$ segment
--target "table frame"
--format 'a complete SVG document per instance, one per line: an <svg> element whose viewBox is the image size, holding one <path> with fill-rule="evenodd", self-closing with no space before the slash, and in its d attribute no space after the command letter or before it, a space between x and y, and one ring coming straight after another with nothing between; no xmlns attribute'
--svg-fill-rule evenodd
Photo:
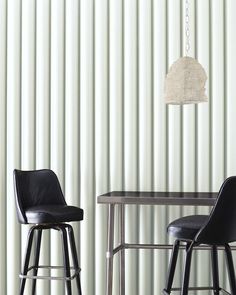
<svg viewBox="0 0 236 295"><path fill-rule="evenodd" d="M113 259L115 254L120 253L119 270L119 277L120 295L125 295L125 249L172 249L172 245L164 244L131 244L125 242L125 205L135 204L136 205L167 205L190 206L212 206L215 204L217 193L195 193L189 192L185 193L181 192L129 192L122 191L118 192L111 192L97 197L98 204L108 204L108 236L107 241L106 264L106 295L112 295L113 279ZM119 211L119 223L120 225L119 229L120 241L119 245L114 248L115 205L117 206ZM209 250L208 246L203 245L194 248L198 250ZM181 249L185 249L184 245L179 248ZM205 290L204 287L200 289Z"/></svg>

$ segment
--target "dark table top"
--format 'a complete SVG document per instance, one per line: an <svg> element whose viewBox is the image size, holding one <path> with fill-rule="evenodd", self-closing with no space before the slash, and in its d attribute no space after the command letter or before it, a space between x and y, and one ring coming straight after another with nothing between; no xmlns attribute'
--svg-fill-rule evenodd
<svg viewBox="0 0 236 295"><path fill-rule="evenodd" d="M202 206L214 206L218 193L208 192L165 192L143 191L112 191L97 197L97 202L101 204L130 204L153 205L178 205L185 206L183 205Z"/></svg>

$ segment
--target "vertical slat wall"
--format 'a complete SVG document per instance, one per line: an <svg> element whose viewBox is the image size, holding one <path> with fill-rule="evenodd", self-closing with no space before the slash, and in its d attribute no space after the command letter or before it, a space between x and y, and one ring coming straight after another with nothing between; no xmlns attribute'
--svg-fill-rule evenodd
<svg viewBox="0 0 236 295"><path fill-rule="evenodd" d="M50 158L51 156L50 166L57 174L61 183L63 190L65 190L65 112L65 106L67 105L65 99L65 75L66 71L65 62L65 10L65 0L52 0L51 4L51 68L50 79L51 83L50 96L51 99L50 104L51 111L50 124L50 134L51 132L50 141ZM61 264L63 260L60 254L61 248L60 244L61 238L54 230L51 234L51 264L56 265ZM64 287L62 282L53 281L51 285L51 294L56 295L63 295L64 293L63 287ZM57 275L59 271L52 271L52 275Z"/></svg>
<svg viewBox="0 0 236 295"><path fill-rule="evenodd" d="M168 2L164 0L154 1L153 14L154 15L153 22L153 92L154 97L163 97L165 75L168 64L167 65L168 59L168 28L167 24L168 18ZM168 139L167 141L168 136L167 127L168 109L165 104L161 103L159 99L154 99L153 104L153 141L153 170L154 175L153 184L154 190L159 190L164 191L168 190ZM154 251L153 286L153 290L161 290L165 281L167 268L168 255L167 251ZM168 208L164 206L156 206L154 209L154 230L153 235L154 243L167 243L167 238L166 231L162 229L166 227L166 225ZM162 270L160 273L160 265L162 265Z"/></svg>
<svg viewBox="0 0 236 295"><path fill-rule="evenodd" d="M7 219L6 207L7 209L6 188L6 162L6 131L7 123L6 125L7 113L6 115L7 103L6 97L7 91L7 28L7 1L3 0L5 1L0 1L0 35L2 40L0 44L0 136L1 140L0 155L0 210L0 233L2 237L0 245L0 264L3 266L1 270L0 283L2 287L3 293L6 294L6 276L7 278L6 269L6 264L7 234L6 228L7 222L6 217Z"/></svg>
<svg viewBox="0 0 236 295"><path fill-rule="evenodd" d="M195 135L196 143L195 149L196 153L195 155L196 163L196 173L195 175L197 180L196 185L196 189L199 191L206 191L211 190L211 156L212 150L210 133L211 135L211 124L210 120L211 114L210 112L212 104L211 89L211 79L207 79L207 93L210 103L204 104L197 106L196 115ZM195 23L198 24L197 29L195 32L195 50L196 55L204 67L208 76L211 77L210 58L211 60L211 37L210 33L211 29L210 1L198 0L196 3ZM197 269L197 283L200 284L207 285L211 277L210 272L203 272L200 266L206 263L210 265L209 254L206 252L201 252L199 251L197 259L197 265L199 266ZM209 208L198 208L197 211L200 214L209 214Z"/></svg>
<svg viewBox="0 0 236 295"><path fill-rule="evenodd" d="M35 50L36 62L36 84L35 88L36 94L36 100L35 104L36 108L35 113L36 119L36 132L35 136L36 140L35 146L36 152L35 164L37 169L48 168L50 167L50 133L51 135L50 126L50 84L50 44L50 39L51 35L50 30L51 19L50 12L50 2L46 0L41 1L37 1L36 6L36 46ZM45 264L46 265L50 263L50 251L48 251L50 244L50 237L49 233L45 233L42 238L42 254L40 258L40 265ZM50 293L50 287L49 282L43 280L38 282L39 294L41 295Z"/></svg>
<svg viewBox="0 0 236 295"><path fill-rule="evenodd" d="M68 203L81 206L85 212L85 220L74 226L82 270L82 287L84 295L105 295L105 265L107 208L96 204L96 196L110 190L159 190L216 191L226 176L236 175L235 134L236 91L234 79L236 42L234 30L236 5L234 0L190 0L190 55L197 57L204 67L208 75L207 88L209 102L195 106L166 106L163 101L164 79L169 66L184 53L184 23L185 1L181 0L35 0L0 0L0 213L1 242L0 247L0 276L1 294L14 295L18 293L19 283L18 276L27 234L27 227L18 225L15 213L12 173L14 168L27 169L52 168L58 175ZM210 208L146 207L131 206L126 208L126 236L128 242L169 242L165 232L167 222L183 214L208 213ZM168 251L136 251L128 250L126 256L126 293L133 295L159 295L164 285L168 255ZM192 284L207 285L211 279L209 254L201 251L195 258L191 280ZM59 235L53 233L44 235L41 263L60 263ZM38 295L65 295L63 283L40 281L38 285ZM117 262L115 268L114 294L119 294L117 268ZM224 284L228 285L225 274L223 257L219 258ZM180 271L175 280L177 285L180 281ZM30 294L29 283L25 294Z"/></svg>
<svg viewBox="0 0 236 295"><path fill-rule="evenodd" d="M124 133L124 65L123 61L124 57L124 19L123 21L124 13L124 1L110 0L108 7L107 30L109 39L109 53L107 57L108 58L109 76L109 120L109 134L110 156L109 160L110 164L110 186L116 190L124 186L124 139L123 141ZM117 264L120 262L117 256L114 261L115 265L114 274L115 278L114 283L114 295L119 295L119 277L117 274ZM115 233L115 243L118 243L119 234L117 229ZM116 221L118 217L118 212L116 212Z"/></svg>
<svg viewBox="0 0 236 295"><path fill-rule="evenodd" d="M7 286L6 290L7 294L17 294L19 285L18 280L18 273L20 269L21 259L21 231L16 219L14 198L13 181L12 172L14 168L19 168L21 164L21 93L22 78L21 71L21 62L22 34L21 30L22 24L22 2L13 0L11 1L7 1L7 15L6 19L7 31L7 51L6 76L7 80L6 99L6 117L6 143L1 137L1 146L6 144L6 152L5 157L7 162L5 174L6 176L6 194L0 198L5 200L7 206L6 211L6 241L5 241L7 249L5 254L6 258L6 264L1 266L1 274L6 273Z"/></svg>
<svg viewBox="0 0 236 295"><path fill-rule="evenodd" d="M66 20L65 43L65 95L66 99L65 108L65 169L65 194L68 203L80 206L79 192L80 186L80 133L79 131L80 127L78 114L80 110L80 95L79 56L80 51L79 25L80 20L79 7L79 3L77 0L74 0L66 2L66 12L65 16ZM80 238L79 231L80 227L77 222L76 224L74 224L75 237L78 247L80 243ZM72 292L76 292L75 284L73 284Z"/></svg>
<svg viewBox="0 0 236 295"><path fill-rule="evenodd" d="M95 197L96 193L95 182L95 133L94 129L95 125L95 101L94 97L95 79L94 81L95 71L94 49L95 45L94 34L94 15L95 5L94 0L82 0L80 3L80 110L79 114L80 126L80 184L81 182L80 196L85 196L80 198L81 202L81 206L84 210L85 214L85 220L81 229L81 266L83 270L82 281L82 288L89 294L95 294L95 287L99 284L103 286L99 280L95 280L96 267L95 258L95 206Z"/></svg>
<svg viewBox="0 0 236 295"><path fill-rule="evenodd" d="M166 130L167 134L167 149L168 153L167 176L167 182L168 184L167 189L171 191L180 191L182 188L182 181L183 173L182 152L182 126L181 122L182 118L182 112L183 108L170 105L167 109L167 126ZM168 44L167 51L168 56L167 59L167 68L169 68L173 62L177 60L181 55L181 51L182 47L181 40L182 35L181 32L182 25L181 16L181 0L168 0L167 21L167 40ZM181 215L181 207L174 207L170 206L168 212L168 219L173 220L177 218ZM175 284L180 285L180 265L176 273L175 280ZM171 244L173 241L172 236L168 240Z"/></svg>
<svg viewBox="0 0 236 295"><path fill-rule="evenodd" d="M139 62L138 89L139 119L139 134L138 132L139 140L139 189L143 191L152 189L153 185L153 167L152 163L153 153L153 104L152 61L152 41L153 37L152 30L152 0L139 0L139 43L138 41L139 50L138 62ZM139 293L142 294L147 293L152 294L153 286L152 282L153 276L151 275L152 269L152 252L149 250L141 250L139 253L139 277L143 279L139 279ZM152 219L152 206L140 206L139 217L139 222L140 226L139 231L139 242L144 243L147 241L152 241L153 232L152 230L153 224ZM146 232L145 228L151 229Z"/></svg>
<svg viewBox="0 0 236 295"><path fill-rule="evenodd" d="M35 169L35 97L35 42L36 30L35 23L36 19L35 14L35 8L36 2L31 0L32 1L22 1L22 30L21 37L22 35L21 58L21 127L21 166L26 167L25 169ZM21 226L21 257L24 257L26 241L29 227L27 226ZM27 284L26 289L26 294L30 294L30 284Z"/></svg>
<svg viewBox="0 0 236 295"><path fill-rule="evenodd" d="M211 29L212 39L211 64L212 88L212 100L214 99L215 103L212 103L211 112L212 141L211 139L212 147L212 161L211 165L212 171L212 189L216 190L220 185L225 176L226 158L225 151L226 141L226 133L224 128L225 124L225 109L227 97L225 97L224 84L225 83L224 76L224 67L225 65L224 56L224 8L223 1L211 1ZM219 264L222 268L224 265L223 254L219 255Z"/></svg>
<svg viewBox="0 0 236 295"><path fill-rule="evenodd" d="M181 143L182 147L181 157L182 159L182 179L181 188L185 191L195 191L197 183L196 173L197 169L196 156L197 152L196 147L197 138L196 137L196 130L195 125L197 121L196 114L198 106L192 105L188 105L182 109L181 127L182 133ZM190 2L189 8L190 26L190 45L189 56L197 56L197 46L196 42L197 38L197 26L195 26L197 13L197 8L196 6L197 0L195 0ZM181 46L182 53L185 54L186 49L185 46L186 39L185 34L185 6L183 2L181 9L182 9L182 22L181 20L183 44ZM193 257L193 265L190 280L190 284L193 285L196 280L196 265L195 254ZM187 216L196 213L194 207L187 206L183 210L182 214Z"/></svg>
<svg viewBox="0 0 236 295"><path fill-rule="evenodd" d="M124 1L123 19L124 21L124 65L123 63L124 71L124 98L124 162L124 189L134 190L138 188L139 160L138 162L139 150L138 132L139 126L139 105L138 101L139 89L139 61L138 63L139 55L139 3L135 0ZM137 251L127 251L126 260L126 293L133 295L138 294L138 274L139 270L138 263L138 255ZM133 242L138 240L138 229L136 225L138 225L138 208L134 205L126 208L126 218L127 222L125 232L128 241Z"/></svg>
<svg viewBox="0 0 236 295"><path fill-rule="evenodd" d="M225 129L227 146L225 146L225 154L228 157L225 159L226 171L227 176L235 174L236 164L236 160L235 156L234 149L236 145L236 140L233 134L233 128L229 128L229 126L232 126L234 121L234 110L236 106L233 97L235 97L236 91L233 80L233 66L236 62L235 56L233 53L236 49L236 41L235 34L233 34L234 14L233 12L236 8L236 4L234 1L230 1L225 5L224 12L224 41L225 39L224 54L225 61L224 70L224 89L225 93L224 93L227 98L227 102L225 106Z"/></svg>

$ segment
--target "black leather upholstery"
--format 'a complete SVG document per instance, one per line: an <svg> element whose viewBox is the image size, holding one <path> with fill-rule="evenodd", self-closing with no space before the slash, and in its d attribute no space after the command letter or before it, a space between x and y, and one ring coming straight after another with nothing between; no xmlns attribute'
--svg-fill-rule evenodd
<svg viewBox="0 0 236 295"><path fill-rule="evenodd" d="M33 279L32 285L31 294L35 294L36 288L36 280L44 278L50 279L62 279L62 277L54 277L38 275L38 268L40 254L42 234L46 230L54 230L59 231L62 239L62 250L64 265L56 267L64 269L64 279L68 295L72 294L71 280L75 278L77 286L76 294L82 295L79 272L80 273L74 235L72 226L65 222L75 221L79 221L83 219L83 210L74 206L68 206L65 200L56 174L52 170L46 169L41 170L27 171L14 170L14 182L16 205L17 213L19 222L23 224L33 224L29 231L25 257L21 276L20 290L19 294L23 295L25 289L26 279ZM33 265L29 267L32 251L34 254ZM48 265L40 265L41 269L48 269ZM34 252L32 246L34 241L36 242ZM70 256L73 261L73 268L70 262ZM71 269L73 269L75 274L71 275ZM70 245L70 255L68 244ZM55 266L49 266L53 269Z"/></svg>
<svg viewBox="0 0 236 295"><path fill-rule="evenodd" d="M209 216L199 215L195 215L183 217L176 220L170 223L167 229L168 233L179 239L189 239L193 240L198 243L221 245L236 241L236 176L233 176L226 179L222 185L217 198L216 204L213 208Z"/></svg>
<svg viewBox="0 0 236 295"><path fill-rule="evenodd" d="M79 221L83 219L83 210L79 208L73 206L61 205L41 205L39 206L35 206L27 208L25 212L28 223L32 224L49 223L58 223L62 222Z"/></svg>
<svg viewBox="0 0 236 295"><path fill-rule="evenodd" d="M27 171L14 170L14 178L17 214L20 223L25 224L55 223L74 221L78 221L83 219L83 210L77 207L67 205L65 200L57 177L53 171L48 169L41 170Z"/></svg>
<svg viewBox="0 0 236 295"><path fill-rule="evenodd" d="M216 204L212 210L210 215L209 220L205 225L199 232L195 238L195 241L199 243L216 244L221 245L236 241L236 176L233 176L226 179L222 185L220 190L218 196Z"/></svg>
<svg viewBox="0 0 236 295"><path fill-rule="evenodd" d="M188 295L189 286L189 282L192 251L194 247L203 244L207 244L211 246L212 268L213 287L211 287L215 294L220 294L219 291L226 291L220 287L219 282L218 260L217 251L217 246L223 246L225 249L230 286L231 290L231 294L236 295L236 284L235 273L232 255L229 243L236 241L236 176L233 176L226 179L222 185L215 205L210 214L211 215L198 215L186 216L173 221L169 225L167 229L168 233L176 238L173 248L169 266L168 274L166 284L162 294L169 295L173 289L172 287L176 266L180 243L185 243L186 254L182 286L181 291L181 295ZM195 290L205 290L205 288L195 288ZM206 288L207 291L210 288Z"/></svg>
<svg viewBox="0 0 236 295"><path fill-rule="evenodd" d="M208 221L209 217L208 215L197 215L193 216L186 216L178 219L172 222L168 225L167 231L168 233L176 238L181 239L192 240L194 239L196 235L206 222Z"/></svg>

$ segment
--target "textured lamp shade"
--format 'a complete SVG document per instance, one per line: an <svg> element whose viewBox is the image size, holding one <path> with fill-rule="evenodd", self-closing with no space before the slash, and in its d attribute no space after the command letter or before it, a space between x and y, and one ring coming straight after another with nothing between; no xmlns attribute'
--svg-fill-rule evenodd
<svg viewBox="0 0 236 295"><path fill-rule="evenodd" d="M195 59L191 57L186 56L180 58L171 66L169 71L166 77L165 84L165 91L164 96L166 104L187 104L203 102L207 102L207 97L205 93L205 86L207 78L206 72L200 63Z"/></svg>

